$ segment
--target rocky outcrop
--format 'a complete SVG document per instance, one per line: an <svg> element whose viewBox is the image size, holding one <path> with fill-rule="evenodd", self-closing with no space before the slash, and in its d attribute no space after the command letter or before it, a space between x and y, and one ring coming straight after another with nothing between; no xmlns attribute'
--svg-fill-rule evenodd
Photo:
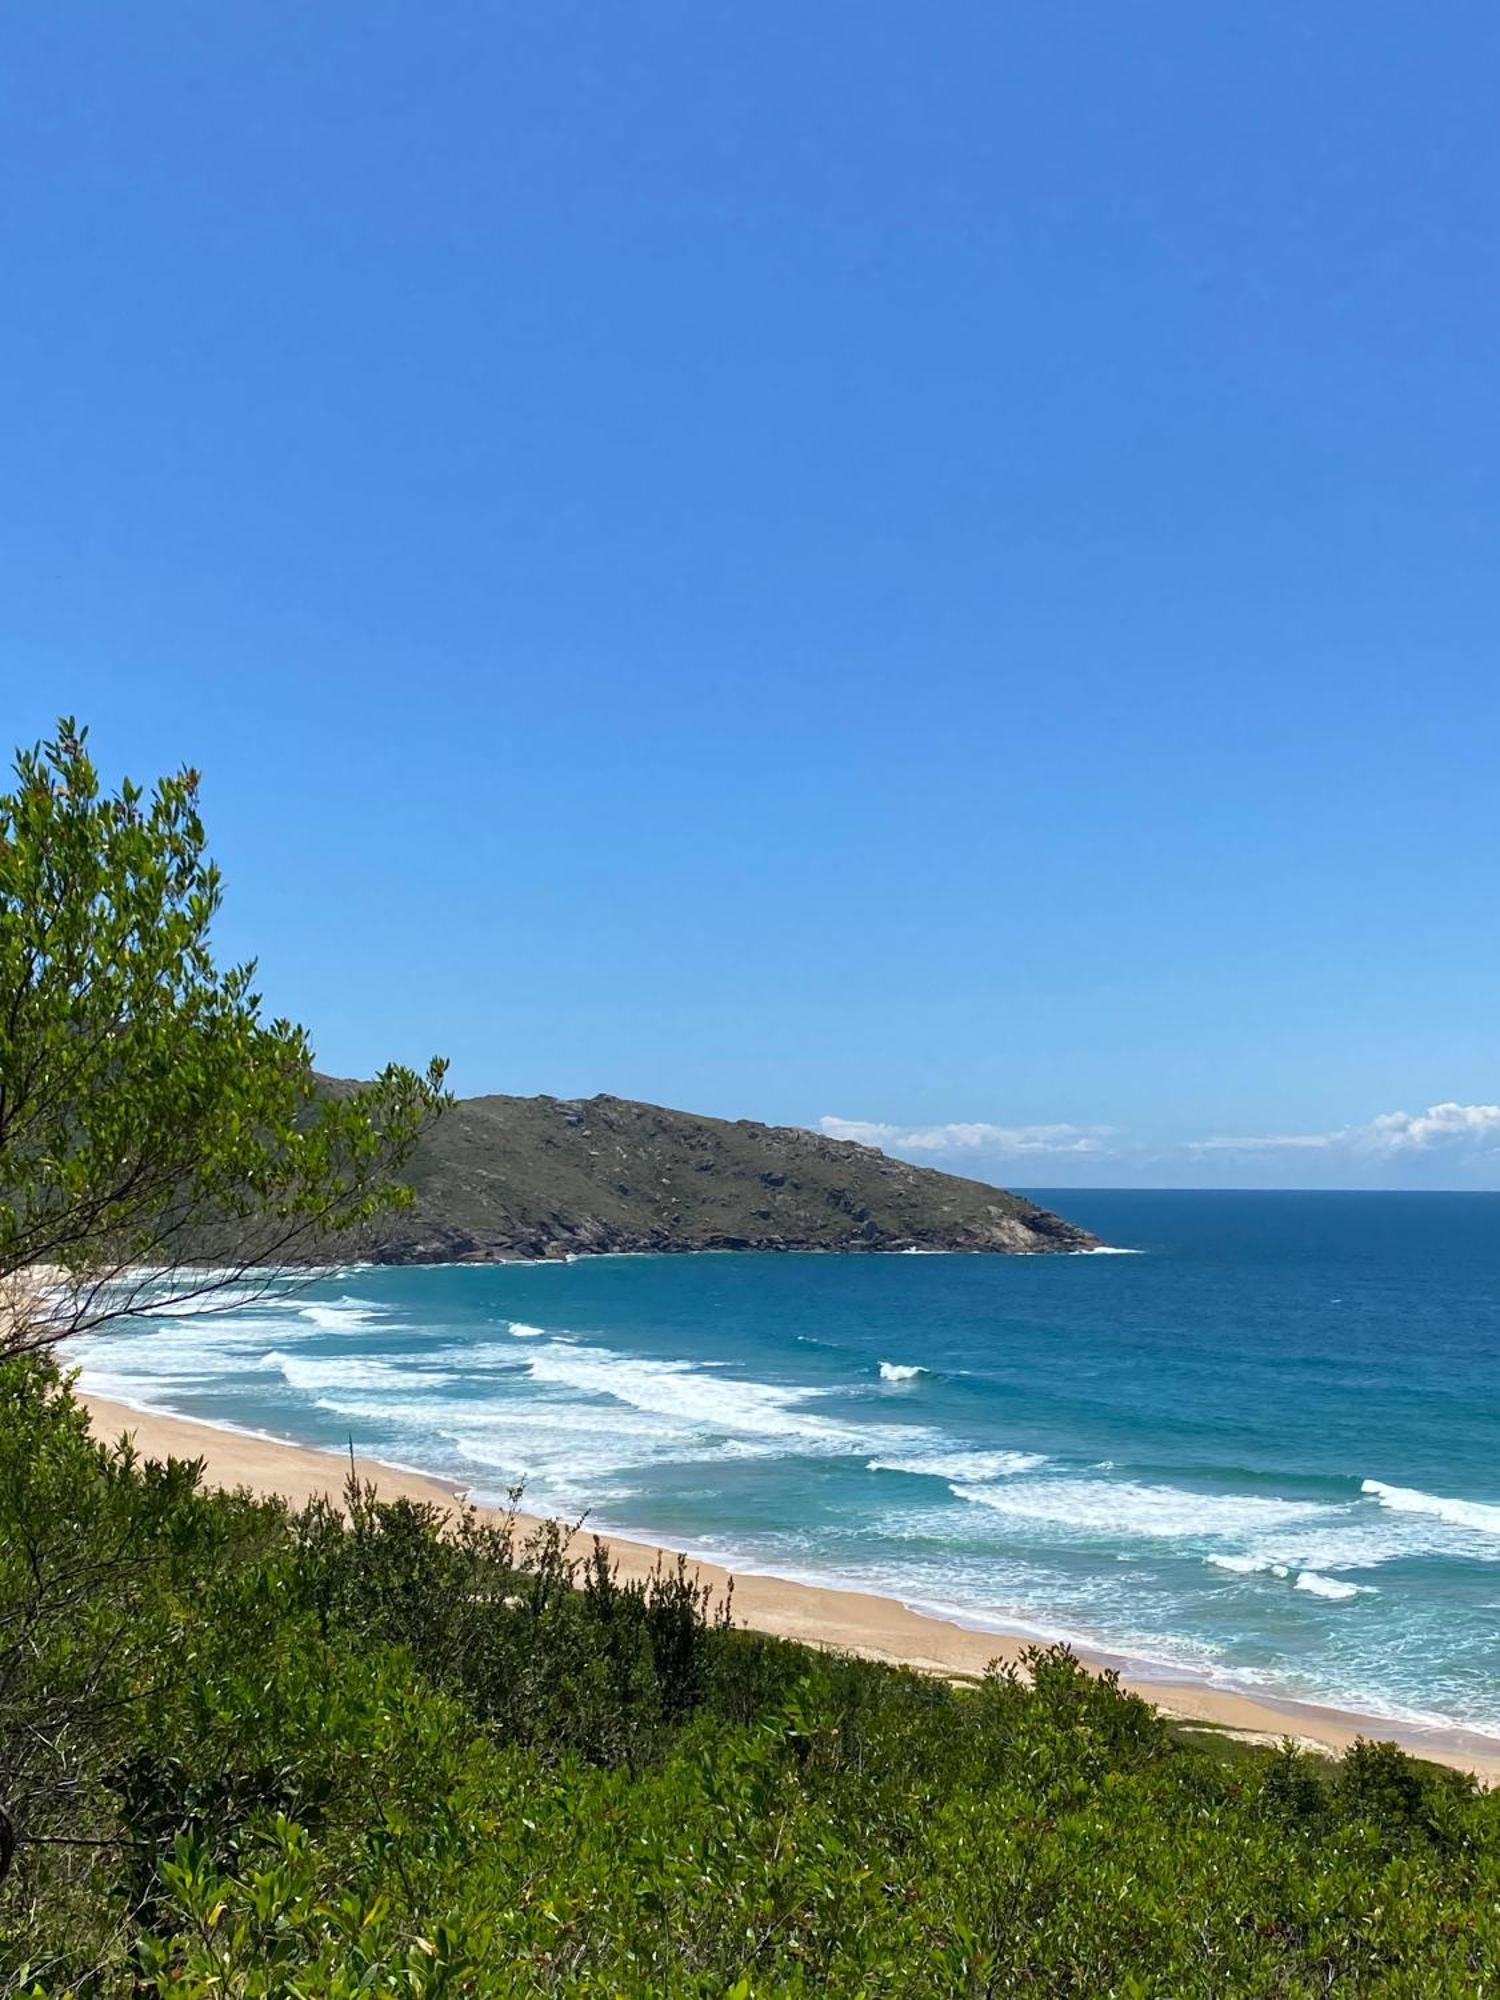
<svg viewBox="0 0 1500 2000"><path fill-rule="evenodd" d="M933 1250L1010 1254L1060 1253L1094 1247L1090 1234L1013 1193L887 1157L876 1149L794 1128L719 1120L603 1095L584 1100L490 1096L459 1101L423 1141L410 1172L417 1199L411 1208L386 1219L350 1249L385 1262L490 1261L609 1252L680 1252L718 1250L879 1252Z"/></svg>

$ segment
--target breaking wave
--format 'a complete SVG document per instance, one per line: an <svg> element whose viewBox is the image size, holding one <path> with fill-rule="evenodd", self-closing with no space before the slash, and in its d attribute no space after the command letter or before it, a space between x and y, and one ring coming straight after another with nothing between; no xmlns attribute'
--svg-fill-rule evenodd
<svg viewBox="0 0 1500 2000"><path fill-rule="evenodd" d="M1375 1479L1364 1479L1360 1492L1377 1499L1382 1507L1396 1512L1432 1516L1450 1525L1484 1534L1500 1536L1500 1505L1431 1495L1418 1489L1395 1486Z"/></svg>
<svg viewBox="0 0 1500 2000"><path fill-rule="evenodd" d="M952 1490L959 1499L1072 1536L1140 1537L1191 1542L1206 1538L1236 1537L1318 1517L1332 1511L1321 1504L1239 1495L1216 1495L1122 1481L1056 1477L989 1486L954 1485Z"/></svg>
<svg viewBox="0 0 1500 2000"><path fill-rule="evenodd" d="M317 1302L300 1306L297 1315L321 1331L351 1331L372 1326L383 1315L385 1309L372 1302L346 1296L337 1302Z"/></svg>
<svg viewBox="0 0 1500 2000"><path fill-rule="evenodd" d="M217 1291L205 1291L201 1297L163 1298L160 1303L151 1303L148 1293L139 1303L137 1307L138 1316L155 1319L183 1320L218 1316L250 1306L277 1303L278 1295L273 1285L255 1287L229 1286Z"/></svg>
<svg viewBox="0 0 1500 2000"><path fill-rule="evenodd" d="M1297 1575L1294 1588L1330 1601L1346 1601L1363 1594L1369 1587L1331 1578L1307 1568Z"/></svg>
<svg viewBox="0 0 1500 2000"><path fill-rule="evenodd" d="M1312 1568L1297 1569L1263 1554L1241 1554L1211 1553L1203 1559L1209 1565L1237 1575L1268 1575L1281 1580L1292 1578L1294 1589L1330 1601L1349 1601L1361 1595L1373 1593L1374 1587L1329 1577Z"/></svg>
<svg viewBox="0 0 1500 2000"><path fill-rule="evenodd" d="M1207 1564L1230 1573L1243 1575L1269 1573L1284 1578L1290 1573L1286 1565L1275 1562L1263 1555L1219 1553L1210 1553L1204 1559Z"/></svg>
<svg viewBox="0 0 1500 2000"><path fill-rule="evenodd" d="M981 1481L1014 1476L1035 1470L1047 1462L1044 1454L1012 1450L974 1451L957 1450L921 1456L908 1456L897 1459L870 1459L865 1469L935 1477L952 1481Z"/></svg>
<svg viewBox="0 0 1500 2000"><path fill-rule="evenodd" d="M656 1360L629 1356L582 1344L554 1342L526 1356L526 1369L534 1382L604 1397L691 1429L732 1436L746 1434L784 1439L802 1450L834 1453L873 1448L880 1441L916 1440L926 1436L924 1430L898 1426L862 1427L809 1410L805 1405L827 1392L814 1387L790 1387L708 1372L685 1360Z"/></svg>
<svg viewBox="0 0 1500 2000"><path fill-rule="evenodd" d="M396 1389L408 1395L417 1390L449 1385L458 1378L449 1373L403 1366L372 1356L298 1355L272 1348L261 1358L260 1367L278 1372L291 1388L314 1395L332 1389Z"/></svg>

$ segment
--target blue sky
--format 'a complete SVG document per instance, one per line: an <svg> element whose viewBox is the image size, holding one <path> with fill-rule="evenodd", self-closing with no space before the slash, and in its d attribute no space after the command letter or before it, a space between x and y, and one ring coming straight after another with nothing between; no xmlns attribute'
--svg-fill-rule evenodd
<svg viewBox="0 0 1500 2000"><path fill-rule="evenodd" d="M459 1089L620 1093L781 1122L845 1121L921 1158L1024 1183L1500 1185L1496 1057L1500 531L1497 18L1487 6L1137 4L636 6L149 4L13 9L0 36L0 398L0 679L12 741L76 711L114 772L196 762L229 893L222 948L259 957L269 1003L309 1023L324 1063L346 1074L446 1051Z"/></svg>

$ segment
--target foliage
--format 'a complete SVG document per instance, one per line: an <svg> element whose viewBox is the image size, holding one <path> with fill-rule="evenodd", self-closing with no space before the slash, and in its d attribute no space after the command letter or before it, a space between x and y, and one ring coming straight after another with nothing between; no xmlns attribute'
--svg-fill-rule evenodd
<svg viewBox="0 0 1500 2000"><path fill-rule="evenodd" d="M148 1303L210 1289L217 1280L177 1269L209 1248L242 1265L304 1254L308 1241L411 1199L398 1173L442 1097L440 1064L423 1075L392 1066L369 1088L333 1096L316 1088L306 1033L284 1020L265 1021L250 964L219 970L210 951L210 928L222 894L217 869L206 860L194 772L162 778L150 796L128 781L112 796L103 791L82 731L64 720L54 741L17 756L14 789L0 798L0 1282L48 1265L67 1275L46 1313L12 1310L11 1347L33 1345L119 1314L135 1294L121 1274L153 1265Z"/></svg>
<svg viewBox="0 0 1500 2000"><path fill-rule="evenodd" d="M1056 1650L967 1688L734 1630L677 1569L625 1586L601 1558L575 1564L559 1531L522 1539L515 1521L464 1517L447 1536L432 1513L352 1487L346 1515L202 1491L194 1467L144 1465L92 1442L65 1390L43 1363L0 1365L0 1795L12 1799L20 1838L13 1874L0 1890L0 1990L50 1996L659 1995L1152 1995L1482 1995L1500 1981L1500 1825L1494 1797L1377 1744L1330 1765L1293 1751L1221 1754L1178 1738L1148 1706Z"/></svg>

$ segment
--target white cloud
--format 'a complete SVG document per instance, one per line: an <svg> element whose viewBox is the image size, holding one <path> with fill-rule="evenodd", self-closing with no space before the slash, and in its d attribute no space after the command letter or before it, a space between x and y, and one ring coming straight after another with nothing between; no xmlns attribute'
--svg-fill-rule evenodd
<svg viewBox="0 0 1500 2000"><path fill-rule="evenodd" d="M926 1126L828 1116L818 1121L824 1135L876 1147L895 1156L1000 1180L1017 1179L1052 1186L1188 1186L1382 1188L1446 1186L1500 1187L1500 1105L1443 1102L1418 1112L1396 1111L1321 1132L1273 1132L1256 1135L1217 1135L1191 1140L1140 1142L1108 1126L1057 1122L1009 1126L986 1121L956 1121Z"/></svg>
<svg viewBox="0 0 1500 2000"><path fill-rule="evenodd" d="M906 1128L893 1124L825 1116L818 1121L825 1136L899 1152L942 1154L985 1152L1003 1156L1098 1153L1106 1150L1111 1127L1085 1127L1062 1123L1008 1127L986 1122L955 1122L926 1127Z"/></svg>
<svg viewBox="0 0 1500 2000"><path fill-rule="evenodd" d="M1500 1144L1500 1105L1464 1105L1446 1101L1417 1114L1394 1112L1375 1118L1363 1131L1365 1143L1379 1151L1394 1152L1429 1149L1453 1145L1487 1151Z"/></svg>
<svg viewBox="0 0 1500 2000"><path fill-rule="evenodd" d="M1194 1154L1216 1153L1244 1153L1301 1150L1321 1151L1330 1148L1341 1135L1335 1134L1289 1134L1239 1137L1219 1136L1185 1142L1185 1150Z"/></svg>
<svg viewBox="0 0 1500 2000"><path fill-rule="evenodd" d="M1241 1137L1216 1137L1189 1142L1186 1150L1196 1153L1253 1153L1297 1150L1349 1155L1371 1161L1413 1155L1480 1154L1500 1149L1500 1105L1466 1105L1446 1101L1416 1114L1400 1111L1382 1114L1367 1122L1319 1133Z"/></svg>

